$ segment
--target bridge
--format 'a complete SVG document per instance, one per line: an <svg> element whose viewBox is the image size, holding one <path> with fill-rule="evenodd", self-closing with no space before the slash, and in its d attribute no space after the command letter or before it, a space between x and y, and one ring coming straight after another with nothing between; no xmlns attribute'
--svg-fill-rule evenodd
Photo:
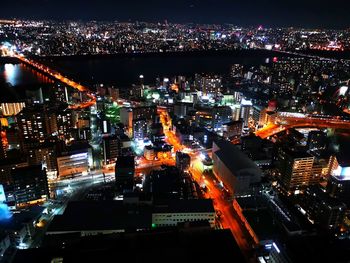
<svg viewBox="0 0 350 263"><path fill-rule="evenodd" d="M346 129L350 130L350 120L344 119L339 116L317 115L310 115L298 113L280 112L282 113L278 113L275 123L271 123L259 130L255 132L256 135L264 139L286 130L292 128L298 128L307 127L341 129Z"/></svg>
<svg viewBox="0 0 350 263"><path fill-rule="evenodd" d="M68 86L81 92L84 92L89 99L87 101L68 106L71 109L76 109L87 108L93 106L96 102L96 97L92 94L88 88L62 75L58 72L52 69L47 66L32 59L27 58L20 54L12 50L8 50L7 46L2 46L2 51L6 54L11 57L15 57L16 58L23 63L26 64L43 73L58 81L63 83Z"/></svg>

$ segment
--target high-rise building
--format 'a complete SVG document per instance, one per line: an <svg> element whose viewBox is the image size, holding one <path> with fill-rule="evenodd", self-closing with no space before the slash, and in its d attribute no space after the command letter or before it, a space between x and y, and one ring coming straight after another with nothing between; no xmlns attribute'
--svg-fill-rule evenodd
<svg viewBox="0 0 350 263"><path fill-rule="evenodd" d="M214 107L212 110L212 126L214 130L222 129L222 125L225 123L230 122L232 119L232 112L231 108L227 106L222 106L224 107Z"/></svg>
<svg viewBox="0 0 350 263"><path fill-rule="evenodd" d="M291 191L306 187L310 184L310 179L312 174L312 170L314 161L314 157L304 151L296 151L298 150L280 148L278 152L278 167L281 175L280 178L281 183L286 191Z"/></svg>
<svg viewBox="0 0 350 263"><path fill-rule="evenodd" d="M310 151L311 150L322 150L326 149L327 145L327 136L324 132L320 131L311 131L308 135L307 145Z"/></svg>
<svg viewBox="0 0 350 263"><path fill-rule="evenodd" d="M107 164L115 162L117 158L120 154L122 145L121 146L121 141L119 137L115 135L111 135L113 136L107 136L103 138L103 149L104 163Z"/></svg>
<svg viewBox="0 0 350 263"><path fill-rule="evenodd" d="M254 122L254 126L257 128L260 128L264 126L266 122L266 112L267 112L265 108L258 106L253 106L253 111L252 118Z"/></svg>
<svg viewBox="0 0 350 263"><path fill-rule="evenodd" d="M143 140L144 138L148 136L148 123L146 119L139 119L137 120L133 120L133 138L137 140Z"/></svg>
<svg viewBox="0 0 350 263"><path fill-rule="evenodd" d="M308 217L321 227L325 229L331 230L335 230L339 228L343 222L346 210L346 205L340 201L336 198L329 196L325 191L321 190L319 186L314 186L305 190L303 197L303 201L301 206L306 212Z"/></svg>
<svg viewBox="0 0 350 263"><path fill-rule="evenodd" d="M350 162L346 160L345 160L340 156L336 156L338 157L334 158L334 162L331 171L331 175L328 182L327 187L327 192L331 195L329 196L335 197L342 201L343 202L349 207L350 207Z"/></svg>
<svg viewBox="0 0 350 263"><path fill-rule="evenodd" d="M60 138L65 139L70 137L71 135L71 130L73 126L72 112L69 110L68 109L64 110L55 112L56 121L57 129L57 133Z"/></svg>
<svg viewBox="0 0 350 263"><path fill-rule="evenodd" d="M13 179L16 204L17 207L20 207L34 204L41 203L47 200L49 196L49 191L47 179L46 170L40 165L27 166L29 167L18 168L14 169L11 174Z"/></svg>
<svg viewBox="0 0 350 263"><path fill-rule="evenodd" d="M196 88L200 90L204 95L207 95L211 93L217 93L221 91L222 87L222 79L220 76L214 75L206 75L196 74L195 77L195 82Z"/></svg>
<svg viewBox="0 0 350 263"><path fill-rule="evenodd" d="M242 99L241 104L240 113L240 117L243 121L243 127L249 127L249 119L251 115L252 107L252 102L244 99Z"/></svg>
<svg viewBox="0 0 350 263"><path fill-rule="evenodd" d="M31 165L37 165L41 164L45 167L47 172L57 172L58 167L57 166L57 153L56 149L55 144L51 143L45 143L38 146L39 147L29 148L28 151L28 164Z"/></svg>
<svg viewBox="0 0 350 263"><path fill-rule="evenodd" d="M119 156L117 159L115 167L115 180L117 188L122 191L131 191L133 188L134 181L135 165L135 161L134 156Z"/></svg>
<svg viewBox="0 0 350 263"><path fill-rule="evenodd" d="M25 108L18 114L17 118L19 129L24 140L33 140L44 141L46 137L54 132L50 124L52 119L54 119L54 116L48 116L45 107L36 106L38 107Z"/></svg>
<svg viewBox="0 0 350 263"><path fill-rule="evenodd" d="M0 109L1 115L6 116L14 116L18 114L25 106L25 103L23 102L18 102L14 103L1 103Z"/></svg>
<svg viewBox="0 0 350 263"><path fill-rule="evenodd" d="M133 127L135 122L142 119L147 121L147 123L150 122L155 122L155 121L157 114L157 110L156 106L141 106L139 107L129 107L131 108L125 107L120 109L120 118L121 122L128 130L129 135L133 137ZM139 125L140 123L136 124Z"/></svg>

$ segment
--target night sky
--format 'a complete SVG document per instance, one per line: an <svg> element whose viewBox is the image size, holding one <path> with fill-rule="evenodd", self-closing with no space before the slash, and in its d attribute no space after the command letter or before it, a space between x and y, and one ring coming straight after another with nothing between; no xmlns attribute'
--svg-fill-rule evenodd
<svg viewBox="0 0 350 263"><path fill-rule="evenodd" d="M70 19L96 20L139 21L161 22L166 19L170 22L176 22L183 23L187 22L202 23L231 23L243 26L251 25L277 26L291 26L337 28L348 28L350 24L350 0L344 0L223 0L175 0L171 1L163 0L129 0L125 1L111 0L2 0L0 6L0 18L23 18L65 20Z"/></svg>

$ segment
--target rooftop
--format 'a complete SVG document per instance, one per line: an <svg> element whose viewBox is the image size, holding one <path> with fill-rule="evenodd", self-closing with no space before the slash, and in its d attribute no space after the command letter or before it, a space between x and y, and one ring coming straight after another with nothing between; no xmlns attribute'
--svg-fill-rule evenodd
<svg viewBox="0 0 350 263"><path fill-rule="evenodd" d="M261 170L258 167L247 155L242 152L233 144L227 141L219 140L221 141L215 141L215 143L219 148L220 149L214 153L220 158L220 159L228 168L229 170L234 171L238 171L248 169L252 169L261 174Z"/></svg>
<svg viewBox="0 0 350 263"><path fill-rule="evenodd" d="M153 213L214 213L215 211L213 204L213 201L210 199L191 199L187 200L168 200L165 202L159 202L155 204L154 203Z"/></svg>

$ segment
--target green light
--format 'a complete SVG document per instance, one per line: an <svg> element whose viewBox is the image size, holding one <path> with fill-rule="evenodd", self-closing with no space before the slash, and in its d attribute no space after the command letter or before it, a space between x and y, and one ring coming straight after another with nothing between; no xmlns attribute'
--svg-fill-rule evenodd
<svg viewBox="0 0 350 263"><path fill-rule="evenodd" d="M156 224L152 223L152 228L155 228L156 226Z"/></svg>

